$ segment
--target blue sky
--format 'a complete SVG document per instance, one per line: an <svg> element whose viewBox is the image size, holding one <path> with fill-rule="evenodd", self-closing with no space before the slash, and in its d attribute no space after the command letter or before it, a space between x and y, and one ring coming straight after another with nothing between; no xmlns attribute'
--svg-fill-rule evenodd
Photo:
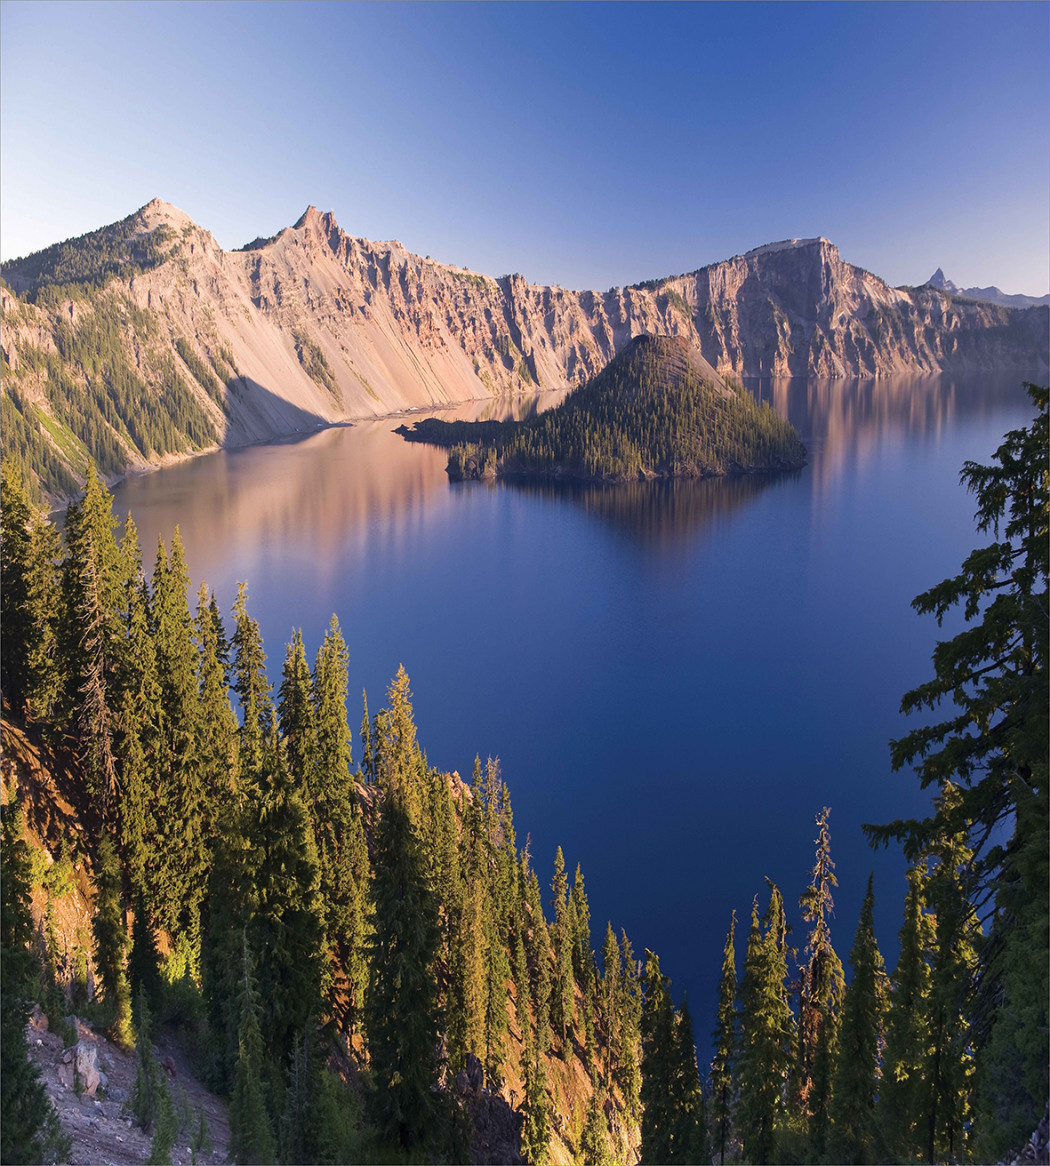
<svg viewBox="0 0 1050 1166"><path fill-rule="evenodd" d="M0 252L8 259L124 217L156 195L178 205L229 249L293 223L309 203L332 210L345 231L375 239L397 238L414 251L495 275L517 270L533 282L596 289L689 270L787 236L826 235L846 258L897 284L923 282L938 265L961 286L996 284L1010 292L1045 294L1050 288L1050 4L452 4L55 3L6 0L0 7Z"/></svg>

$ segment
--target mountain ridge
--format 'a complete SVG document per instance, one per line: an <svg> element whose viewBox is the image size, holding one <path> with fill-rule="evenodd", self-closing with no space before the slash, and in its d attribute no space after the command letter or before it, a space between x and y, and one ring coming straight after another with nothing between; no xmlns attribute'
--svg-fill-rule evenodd
<svg viewBox="0 0 1050 1166"><path fill-rule="evenodd" d="M1020 311L963 300L935 288L897 289L843 260L827 239L781 241L682 275L596 292L530 284L520 273L495 277L415 255L397 241L375 242L346 233L331 214L310 205L293 226L230 252L180 210L156 198L123 221L2 266L0 345L3 355L4 457L20 457L51 498L72 495L91 457L108 478L209 449L242 445L340 422L520 392L578 386L597 374L637 334L680 336L721 376L880 376L894 373L1046 366L1050 317L1045 307Z"/></svg>
<svg viewBox="0 0 1050 1166"><path fill-rule="evenodd" d="M953 282L945 277L942 268L938 267L932 276L926 281L926 285L964 298L990 302L1002 306L1020 308L1050 305L1050 294L1039 297L1017 294L1004 293L998 286L961 288Z"/></svg>

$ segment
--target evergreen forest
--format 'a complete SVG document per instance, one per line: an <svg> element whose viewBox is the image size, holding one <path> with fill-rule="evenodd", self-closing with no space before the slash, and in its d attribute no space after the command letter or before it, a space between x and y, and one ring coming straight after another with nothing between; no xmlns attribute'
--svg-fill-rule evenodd
<svg viewBox="0 0 1050 1166"><path fill-rule="evenodd" d="M147 564L131 517L120 530L107 489L94 471L60 533L32 504L16 458L0 471L0 665L5 733L22 733L62 760L71 828L47 835L51 862L34 862L40 806L15 783L5 790L2 837L2 1161L53 1161L69 1151L27 1054L25 1018L38 1003L56 1029L77 1009L140 1059L132 1113L155 1141L151 1161L169 1161L174 1133L168 1086L152 1059L151 1033L159 1023L176 1029L210 1088L229 1099L231 1160L242 1163L478 1161L479 1096L506 1113L515 1143L506 1160L604 1162L952 1162L993 1160L1022 1146L1045 1113L1048 1093L1048 686L1048 390L1029 386L1036 416L1029 427L1006 434L992 464L963 467L983 541L953 575L913 603L939 619L961 607L967 627L936 646L930 679L902 698L918 726L890 747L895 767L912 766L932 797L929 816L868 826L872 845L901 845L909 863L896 968L886 969L874 933L875 888L870 880L849 950L833 946L830 923L836 879L828 808L816 814L812 877L797 899L808 929L799 950L789 945L784 892L771 882L755 894L749 919L728 919L716 1011L695 1016L659 961L608 923L596 945L583 875L559 850L541 861L522 846L498 760L476 761L470 782L432 768L417 737L409 678L399 667L379 708L350 730L348 645L334 615L312 663L296 630L273 670L243 584L227 618L204 583L193 597L179 532ZM87 871L93 896L93 926L81 950L62 950L49 922L64 868ZM712 1062L697 1064L697 1024L712 1033Z"/></svg>
<svg viewBox="0 0 1050 1166"><path fill-rule="evenodd" d="M700 477L801 468L806 459L805 449L793 428L769 407L758 403L741 387L722 388L703 376L685 343L672 337L639 335L598 374L552 410L518 421L444 422L431 417L399 431L405 438L449 448L448 474L452 480L514 476L619 481L653 478Z"/></svg>

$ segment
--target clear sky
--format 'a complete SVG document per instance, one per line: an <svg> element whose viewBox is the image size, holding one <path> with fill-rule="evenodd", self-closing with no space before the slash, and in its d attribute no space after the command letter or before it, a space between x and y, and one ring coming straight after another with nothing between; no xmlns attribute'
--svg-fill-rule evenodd
<svg viewBox="0 0 1050 1166"><path fill-rule="evenodd" d="M596 289L683 272L781 238L826 235L844 256L896 284L924 282L938 265L960 286L996 284L1009 292L1044 294L1050 289L1050 7L1047 3L697 4L48 3L5 0L0 11L0 250L8 259L125 217L155 196L176 204L229 249L293 223L309 203L333 212L345 231L377 240L396 238L416 252L495 275L518 270L533 282Z"/></svg>

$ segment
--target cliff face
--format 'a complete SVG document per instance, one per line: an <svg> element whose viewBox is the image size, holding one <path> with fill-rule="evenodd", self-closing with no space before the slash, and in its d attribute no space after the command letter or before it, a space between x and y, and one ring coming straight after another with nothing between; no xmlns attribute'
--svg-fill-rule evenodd
<svg viewBox="0 0 1050 1166"><path fill-rule="evenodd" d="M75 477L82 477L89 453L108 475L219 444L238 445L338 421L536 389L580 384L601 370L633 337L643 333L679 336L724 375L876 376L896 372L1046 366L1049 330L1046 307L1021 311L963 301L930 287L905 292L843 261L824 238L775 244L679 277L599 293L531 285L518 275L494 278L419 257L395 242L374 243L347 235L330 216L309 208L296 225L239 251L227 252L181 211L157 199L122 223L4 266L0 330L6 405L28 464L43 457L41 441ZM134 410L148 410L154 429L144 433Z"/></svg>

